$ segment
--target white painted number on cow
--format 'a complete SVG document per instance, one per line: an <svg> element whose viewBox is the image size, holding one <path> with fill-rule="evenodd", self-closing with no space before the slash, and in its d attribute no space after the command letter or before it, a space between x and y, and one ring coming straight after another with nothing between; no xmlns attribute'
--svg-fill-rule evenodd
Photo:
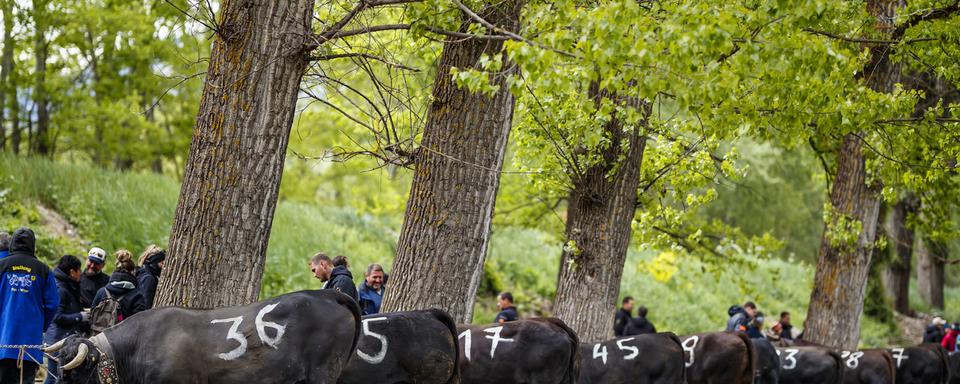
<svg viewBox="0 0 960 384"><path fill-rule="evenodd" d="M242 317L237 317L233 318L213 320L210 323L233 323L228 332L226 339L229 340L234 340L240 343L238 347L228 352L217 354L218 357L224 360L233 360L241 356L246 352L247 346L247 341L243 334L238 333L238 329L243 319Z"/></svg>
<svg viewBox="0 0 960 384"><path fill-rule="evenodd" d="M631 360L635 358L639 355L639 350L637 347L629 346L622 344L634 340L634 338L630 338L617 340L616 344L621 351L630 351L630 354L624 356L624 360Z"/></svg>
<svg viewBox="0 0 960 384"><path fill-rule="evenodd" d="M691 367L695 362L695 354L694 350L697 345L699 341L699 336L692 336L687 339L683 341L682 346L684 351L689 353L689 358L685 363L685 367Z"/></svg>
<svg viewBox="0 0 960 384"><path fill-rule="evenodd" d="M859 351L853 352L847 351L843 351L841 357L846 360L846 366L850 369L856 369L859 365L859 360L865 353Z"/></svg>
<svg viewBox="0 0 960 384"><path fill-rule="evenodd" d="M262 343L270 346L276 349L280 342L285 330L285 326L276 323L263 321L263 317L275 308L278 304L270 304L261 309L255 318L255 326L259 337ZM234 340L240 345L229 352L216 354L218 357L224 360L234 360L245 354L248 344L246 337L239 332L239 328L243 321L243 317L236 317L232 318L211 320L210 324L225 323L232 323L226 337L227 340ZM271 328L275 330L275 336L271 337L267 335L266 328Z"/></svg>
<svg viewBox="0 0 960 384"><path fill-rule="evenodd" d="M471 334L471 330L468 329L463 332L459 334L458 339L464 339L464 342L460 344L463 345L465 358L469 361L471 360L471 340L472 336Z"/></svg>
<svg viewBox="0 0 960 384"><path fill-rule="evenodd" d="M387 338L383 335L370 331L369 327L369 323L379 321L386 321L387 317L379 317L362 320L362 327L363 335L373 337L377 339L381 342L381 348L377 353L371 356L358 349L357 353L365 362L372 364L379 364L384 360L388 346Z"/></svg>
<svg viewBox="0 0 960 384"><path fill-rule="evenodd" d="M783 360L788 363L782 365L782 369L789 370L795 369L797 365L797 361L795 357L800 351L796 349L786 349L784 350L787 354L786 357L782 357L781 353L781 350L777 350L778 356L781 356Z"/></svg>
<svg viewBox="0 0 960 384"><path fill-rule="evenodd" d="M494 358L495 352L500 341L507 342L512 342L515 340L506 338L501 338L500 336L503 326L498 326L490 328L484 330L485 333L489 333L492 335L487 335L486 338L491 339L492 343L490 354L491 359Z"/></svg>
<svg viewBox="0 0 960 384"><path fill-rule="evenodd" d="M902 348L895 348L890 350L893 353L893 357L896 359L897 363L897 368L900 368L902 360L905 360L909 358L908 356L903 353L906 351Z"/></svg>
<svg viewBox="0 0 960 384"><path fill-rule="evenodd" d="M593 349L593 357L594 359L601 358L603 364L606 364L607 360L607 347L599 343L596 343Z"/></svg>

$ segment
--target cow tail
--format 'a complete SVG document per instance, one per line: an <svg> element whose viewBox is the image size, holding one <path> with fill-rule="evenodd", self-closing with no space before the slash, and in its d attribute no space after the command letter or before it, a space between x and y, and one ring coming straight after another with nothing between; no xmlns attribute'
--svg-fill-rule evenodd
<svg viewBox="0 0 960 384"><path fill-rule="evenodd" d="M685 360L682 358L686 356L683 351L683 346L682 341L679 336L672 332L665 333L674 341L681 350L681 370L682 378L681 383L687 383L686 374L686 369Z"/></svg>
<svg viewBox="0 0 960 384"><path fill-rule="evenodd" d="M447 312L437 309L430 309L429 312L439 321L446 325L450 332L452 337L454 348L454 362L452 375L444 384L460 384L460 377L459 366L460 364L459 341L456 323L453 319Z"/></svg>
<svg viewBox="0 0 960 384"><path fill-rule="evenodd" d="M756 355L755 348L752 342L748 336L744 333L736 332L736 334L744 343L746 347L748 355L746 371L742 373L749 378L748 383L754 383L756 375Z"/></svg>
<svg viewBox="0 0 960 384"><path fill-rule="evenodd" d="M579 338L574 330L573 330L564 322L557 318L546 318L545 320L561 328L568 334L570 343L571 352L568 366L568 370L565 376L564 380L561 384L575 384L578 382L581 362L579 343L580 345Z"/></svg>
<svg viewBox="0 0 960 384"><path fill-rule="evenodd" d="M837 373L836 377L837 379L836 383L840 384L844 382L845 367L843 359L840 353L834 350L829 350L829 355L835 360L837 369Z"/></svg>
<svg viewBox="0 0 960 384"><path fill-rule="evenodd" d="M951 376L951 368L948 353L947 355L946 349L939 345L936 345L935 351L941 361L943 369L941 369L941 375L942 379L940 384L948 384Z"/></svg>
<svg viewBox="0 0 960 384"><path fill-rule="evenodd" d="M890 373L891 380L895 382L896 380L896 363L893 359L892 355L889 350L883 350L883 354L884 358L888 361L888 365Z"/></svg>
<svg viewBox="0 0 960 384"><path fill-rule="evenodd" d="M356 353L357 347L361 337L361 315L359 307L356 301L350 296L343 294L336 294L338 295L333 295L338 303L348 308L354 316L355 322L355 336L350 355L347 360L348 363Z"/></svg>

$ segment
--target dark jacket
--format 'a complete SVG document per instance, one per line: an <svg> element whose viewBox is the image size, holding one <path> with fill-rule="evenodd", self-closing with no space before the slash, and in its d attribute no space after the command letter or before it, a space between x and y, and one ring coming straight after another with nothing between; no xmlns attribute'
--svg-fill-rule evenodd
<svg viewBox="0 0 960 384"><path fill-rule="evenodd" d="M725 330L729 331L746 332L749 327L750 318L745 309L739 306L733 306L728 309L728 313L729 317Z"/></svg>
<svg viewBox="0 0 960 384"><path fill-rule="evenodd" d="M0 260L0 345L41 345L44 330L49 327L59 306L59 300L55 277L48 267L35 257L35 238L32 231L23 227L14 232L11 240L10 255ZM18 359L19 349L0 349L0 359ZM28 349L24 351L32 357L39 359L43 356L39 349Z"/></svg>
<svg viewBox="0 0 960 384"><path fill-rule="evenodd" d="M630 336L635 335L657 333L655 326L644 317L642 316L637 316L630 321L625 327L623 336Z"/></svg>
<svg viewBox="0 0 960 384"><path fill-rule="evenodd" d="M930 324L926 329L923 336L923 343L940 343L945 335L945 331L941 328L935 325Z"/></svg>
<svg viewBox="0 0 960 384"><path fill-rule="evenodd" d="M147 310L148 309L153 308L155 296L161 274L161 269L158 265L152 264L146 264L136 271L137 287L145 300Z"/></svg>
<svg viewBox="0 0 960 384"><path fill-rule="evenodd" d="M323 287L323 289L334 289L337 291L347 295L355 300L358 300L358 293L356 287L354 286L352 274L350 272L345 266L336 266L332 271L330 277Z"/></svg>
<svg viewBox="0 0 960 384"><path fill-rule="evenodd" d="M631 320L631 313L621 308L616 312L615 317L614 332L616 337L624 336L624 330Z"/></svg>
<svg viewBox="0 0 960 384"><path fill-rule="evenodd" d="M518 313L515 307L511 306L504 309L497 314L494 322L499 323L501 319L506 322L515 321L519 319Z"/></svg>
<svg viewBox="0 0 960 384"><path fill-rule="evenodd" d="M358 303L360 307L362 315L370 315L379 313L382 300L385 290L385 286L381 285L380 291L375 290L367 285L365 279L358 287L358 295L359 299Z"/></svg>
<svg viewBox="0 0 960 384"><path fill-rule="evenodd" d="M91 274L89 269L81 273L80 288L80 298L82 305L86 308L91 308L93 299L97 292L109 282L109 276L101 271Z"/></svg>
<svg viewBox="0 0 960 384"><path fill-rule="evenodd" d="M44 337L44 342L48 344L52 344L69 336L88 331L90 325L83 320L81 313L83 308L80 298L80 283L72 280L68 274L59 269L54 268L52 272L56 280L59 302L58 309Z"/></svg>
<svg viewBox="0 0 960 384"><path fill-rule="evenodd" d="M106 298L107 293L120 302L119 312L120 318L117 320L121 321L148 309L146 300L136 285L137 281L135 277L129 273L122 270L116 270L110 277L110 282L98 291L92 303L94 307Z"/></svg>
<svg viewBox="0 0 960 384"><path fill-rule="evenodd" d="M787 339L792 341L794 337L793 332L793 326L788 324L783 324L781 323L782 330L781 331L781 338Z"/></svg>

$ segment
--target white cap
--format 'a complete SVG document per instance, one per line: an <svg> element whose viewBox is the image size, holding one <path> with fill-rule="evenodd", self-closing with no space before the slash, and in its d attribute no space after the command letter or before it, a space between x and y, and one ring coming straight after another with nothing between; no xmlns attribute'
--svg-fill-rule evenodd
<svg viewBox="0 0 960 384"><path fill-rule="evenodd" d="M935 325L945 325L946 323L946 322L943 318L939 317L935 317L932 322Z"/></svg>
<svg viewBox="0 0 960 384"><path fill-rule="evenodd" d="M96 247L89 249L88 255L88 259L101 264L105 263L106 253L103 249Z"/></svg>

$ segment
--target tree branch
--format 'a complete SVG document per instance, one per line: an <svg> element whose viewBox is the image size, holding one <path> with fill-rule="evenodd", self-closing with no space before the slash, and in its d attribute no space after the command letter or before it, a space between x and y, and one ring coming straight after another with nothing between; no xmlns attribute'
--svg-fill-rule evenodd
<svg viewBox="0 0 960 384"><path fill-rule="evenodd" d="M905 40L903 40L898 37L894 39L877 39L859 38L844 36L824 31L817 30L809 28L804 28L803 31L813 34L847 42L855 43L879 45L890 45L902 43L907 44L926 41L934 41L939 40L936 38L920 38Z"/></svg>
<svg viewBox="0 0 960 384"><path fill-rule="evenodd" d="M913 15L902 24L897 26L892 35L894 37L898 39L904 35L908 29L913 27L924 21L928 21L946 18L951 16L960 12L960 0L959 0L950 5L940 8L935 8Z"/></svg>
<svg viewBox="0 0 960 384"><path fill-rule="evenodd" d="M343 53L339 54L312 56L309 59L313 61L317 61L330 60L344 58L360 58L369 59L381 62L389 66L413 72L420 72L419 69L411 67L398 63L392 62L382 57L365 53Z"/></svg>
<svg viewBox="0 0 960 384"><path fill-rule="evenodd" d="M524 37L500 27L494 25L484 19L469 8L457 0L452 0L453 3L463 12L469 17L482 25L495 32L503 34L515 40L519 41L566 56L574 58L581 58L578 55L557 49L528 39Z"/></svg>

